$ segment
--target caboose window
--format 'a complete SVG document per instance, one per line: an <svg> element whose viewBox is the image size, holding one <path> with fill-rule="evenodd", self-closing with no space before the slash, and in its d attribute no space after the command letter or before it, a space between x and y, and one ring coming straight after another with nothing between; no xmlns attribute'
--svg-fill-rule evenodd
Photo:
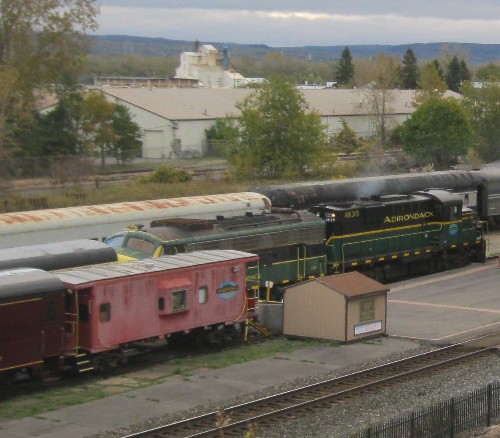
<svg viewBox="0 0 500 438"><path fill-rule="evenodd" d="M57 303L55 300L51 300L47 302L46 313L46 321L53 321L57 320Z"/></svg>
<svg viewBox="0 0 500 438"><path fill-rule="evenodd" d="M187 308L187 301L186 290L181 290L183 291L176 291L172 293L172 309L173 311L182 310Z"/></svg>
<svg viewBox="0 0 500 438"><path fill-rule="evenodd" d="M99 312L99 322L103 323L108 322L110 321L111 317L111 304L109 303L104 303L100 305Z"/></svg>
<svg viewBox="0 0 500 438"><path fill-rule="evenodd" d="M160 311L166 310L165 309L165 301L164 297L160 297L158 300L158 307Z"/></svg>
<svg viewBox="0 0 500 438"><path fill-rule="evenodd" d="M208 287L206 286L201 286L198 291L198 300L199 304L204 304L207 302L208 298Z"/></svg>

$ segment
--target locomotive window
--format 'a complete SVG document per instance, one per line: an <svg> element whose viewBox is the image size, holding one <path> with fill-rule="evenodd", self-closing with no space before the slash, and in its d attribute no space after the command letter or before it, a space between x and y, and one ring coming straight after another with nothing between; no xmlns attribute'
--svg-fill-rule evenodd
<svg viewBox="0 0 500 438"><path fill-rule="evenodd" d="M130 237L127 241L127 248L130 248L136 250L146 253L151 256L153 256L154 252L155 252L156 246L155 244L149 241L140 238L134 237Z"/></svg>
<svg viewBox="0 0 500 438"><path fill-rule="evenodd" d="M182 310L187 308L187 301L186 290L181 290L183 291L177 291L172 293L172 310L176 311L178 310Z"/></svg>
<svg viewBox="0 0 500 438"><path fill-rule="evenodd" d="M108 239L105 240L105 243L109 246L113 247L114 248L118 248L122 247L124 239L124 237L123 235L119 235L119 236L112 237Z"/></svg>
<svg viewBox="0 0 500 438"><path fill-rule="evenodd" d="M164 297L160 297L158 301L158 307L160 311L163 311L165 308L165 301Z"/></svg>
<svg viewBox="0 0 500 438"><path fill-rule="evenodd" d="M453 206L451 207L450 208L450 214L449 219L452 220L457 220L459 217L459 210L458 206Z"/></svg>
<svg viewBox="0 0 500 438"><path fill-rule="evenodd" d="M103 323L108 322L110 321L111 317L111 304L109 303L104 303L100 305L99 312L99 322Z"/></svg>
<svg viewBox="0 0 500 438"><path fill-rule="evenodd" d="M174 246L168 246L164 245L163 247L162 245L162 255L174 255L178 252L176 247Z"/></svg>
<svg viewBox="0 0 500 438"><path fill-rule="evenodd" d="M208 287L206 286L201 286L198 290L198 300L199 304L204 304L207 302L208 298Z"/></svg>
<svg viewBox="0 0 500 438"><path fill-rule="evenodd" d="M46 321L53 321L57 320L57 304L56 300L51 300L47 302L46 313Z"/></svg>

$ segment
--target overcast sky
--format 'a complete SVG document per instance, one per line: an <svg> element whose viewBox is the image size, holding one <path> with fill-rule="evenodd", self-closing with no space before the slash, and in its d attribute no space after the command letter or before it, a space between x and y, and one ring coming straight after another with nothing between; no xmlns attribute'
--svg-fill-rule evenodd
<svg viewBox="0 0 500 438"><path fill-rule="evenodd" d="M96 0L102 9L98 19L100 27L97 33L103 35L117 34L175 39L208 41L224 43L264 44L274 47L317 45L393 44L444 42L500 43L500 0L318 0Z"/></svg>

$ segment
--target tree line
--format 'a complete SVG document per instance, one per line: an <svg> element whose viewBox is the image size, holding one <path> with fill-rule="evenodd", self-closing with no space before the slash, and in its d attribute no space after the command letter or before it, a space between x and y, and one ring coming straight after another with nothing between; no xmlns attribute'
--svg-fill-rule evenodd
<svg viewBox="0 0 500 438"><path fill-rule="evenodd" d="M231 68L246 77L264 77L281 76L293 83L325 84L330 81L336 81L342 86L349 87L356 86L361 88L372 81L372 66L377 63L381 56L390 59L399 71L398 88L413 89L422 71L428 63L433 63L446 81L450 81L450 89L454 89L456 79L473 79L479 81L500 80L500 63L494 63L472 67L467 64L467 54L443 51L442 55L432 60L418 60L410 48L401 59L381 53L371 58L352 58L350 49L346 46L339 59L332 61L313 61L289 56L281 52L272 52L258 58L242 55L231 58ZM139 77L156 76L168 78L174 77L179 61L179 56L167 56L121 55L105 56L93 54L87 58L80 81L91 84L94 76L120 76ZM457 60L460 67L464 67L462 71L456 68Z"/></svg>

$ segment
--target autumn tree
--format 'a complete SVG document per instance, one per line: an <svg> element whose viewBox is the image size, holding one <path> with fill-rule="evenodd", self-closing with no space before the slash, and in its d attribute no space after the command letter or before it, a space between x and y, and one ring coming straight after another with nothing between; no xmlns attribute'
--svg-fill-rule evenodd
<svg viewBox="0 0 500 438"><path fill-rule="evenodd" d="M3 118L0 124L10 130L17 128L14 115L22 111L25 117L32 113L37 93L47 91L59 91L61 86L73 86L76 82L76 77L82 66L82 55L86 53L88 45L85 35L87 31L96 29L97 24L95 18L98 12L94 0L1 0L0 5L0 67L3 73L8 72L9 78L15 78L17 92L11 93L9 101L2 103L0 114ZM2 148L9 146L8 138L3 138Z"/></svg>
<svg viewBox="0 0 500 438"><path fill-rule="evenodd" d="M283 80L273 80L253 92L236 105L240 112L239 122L234 144L230 145L226 151L226 155L230 164L239 176L270 177L274 178L285 175L301 175L310 167L315 165L322 161L326 138L325 129L321 122L321 117L318 113L308 110L304 95L291 84Z"/></svg>
<svg viewBox="0 0 500 438"><path fill-rule="evenodd" d="M402 62L403 66L401 69L401 84L404 89L416 89L419 76L419 71L418 62L413 50L409 48L406 52L403 58Z"/></svg>
<svg viewBox="0 0 500 438"><path fill-rule="evenodd" d="M88 46L88 41L85 36L87 31L96 29L97 24L95 20L98 10L93 0L3 0L0 4L0 65L9 65L18 75L22 91L29 97L35 89L43 88L52 84L59 83L66 74L75 74L81 66L82 54L86 53Z"/></svg>
<svg viewBox="0 0 500 438"><path fill-rule="evenodd" d="M441 76L435 62L431 61L424 66L421 72L420 77L417 83L418 91L416 95L415 102L417 105L432 97L442 97L447 89L447 85Z"/></svg>
<svg viewBox="0 0 500 438"><path fill-rule="evenodd" d="M383 148L387 147L389 143L389 135L392 128L389 115L392 109L392 105L395 99L394 90L399 83L399 62L396 58L390 57L384 54L378 54L372 61L371 68L373 76L373 80L365 89L361 95L361 100L362 104L371 115L371 123L374 128L375 137Z"/></svg>
<svg viewBox="0 0 500 438"><path fill-rule="evenodd" d="M399 132L405 152L413 155L425 164L433 163L436 169L445 169L458 161L459 157L464 156L473 145L474 139L474 134L470 119L466 111L456 98L443 98L431 97L421 104L411 116L402 124Z"/></svg>
<svg viewBox="0 0 500 438"><path fill-rule="evenodd" d="M349 87L353 86L354 78L354 67L351 54L349 47L345 47L342 53L341 58L337 66L335 78L337 82L340 86Z"/></svg>

